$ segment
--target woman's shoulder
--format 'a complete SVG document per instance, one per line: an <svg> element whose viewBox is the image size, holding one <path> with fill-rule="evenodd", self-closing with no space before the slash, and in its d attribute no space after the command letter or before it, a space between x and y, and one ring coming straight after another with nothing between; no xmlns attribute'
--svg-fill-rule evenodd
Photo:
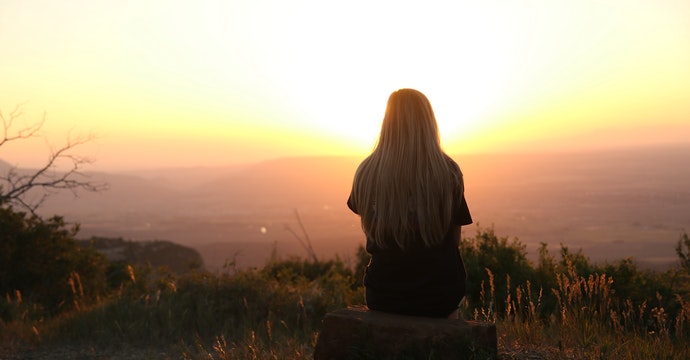
<svg viewBox="0 0 690 360"><path fill-rule="evenodd" d="M370 166L372 161L372 155L369 155L360 162L356 169L356 173L359 173Z"/></svg>
<svg viewBox="0 0 690 360"><path fill-rule="evenodd" d="M444 154L444 156L448 164L450 170L454 173L455 173L461 177L462 177L462 172L459 166L456 161L446 154Z"/></svg>

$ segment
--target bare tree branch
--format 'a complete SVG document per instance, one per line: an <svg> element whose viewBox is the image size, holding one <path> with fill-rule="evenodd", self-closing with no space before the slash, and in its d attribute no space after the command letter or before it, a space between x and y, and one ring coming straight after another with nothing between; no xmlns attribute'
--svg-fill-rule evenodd
<svg viewBox="0 0 690 360"><path fill-rule="evenodd" d="M300 245L304 248L308 255L310 259L314 262L319 261L313 248L308 234L297 209L293 209L295 214L301 230L304 237L304 239L297 234L289 225L285 224L285 229L289 232L299 241Z"/></svg>
<svg viewBox="0 0 690 360"><path fill-rule="evenodd" d="M78 147L94 140L94 135L72 137L70 134L65 144L58 148L54 148L49 145L50 153L44 164L37 169L27 170L21 170L15 166L11 166L4 175L0 174L0 205L7 203L21 207L29 211L33 214L45 201L49 196L64 190L71 191L76 197L78 190L96 192L106 190L108 184L90 181L88 174L83 172L83 168L93 163L93 159L73 154L73 150ZM6 118L0 111L0 119L2 123L3 135L0 139L0 147L11 141L33 138L37 137L46 120L45 112L40 122L28 125L17 130L13 130L12 126L23 113L20 104ZM33 191L41 191L38 199L30 199L28 194ZM58 169L59 165L67 164L66 170Z"/></svg>
<svg viewBox="0 0 690 360"><path fill-rule="evenodd" d="M0 110L0 120L2 120L3 130L2 138L0 138L0 146L1 146L8 142L21 139L28 139L37 136L37 134L44 125L46 118L45 111L42 118L39 122L25 126L17 131L12 135L10 132L14 122L20 118L23 114L22 108L23 104L18 104L10 113L7 119Z"/></svg>

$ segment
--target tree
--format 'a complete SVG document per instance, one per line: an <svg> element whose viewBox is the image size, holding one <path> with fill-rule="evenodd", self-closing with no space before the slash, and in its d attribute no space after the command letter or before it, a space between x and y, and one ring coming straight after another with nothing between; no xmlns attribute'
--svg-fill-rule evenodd
<svg viewBox="0 0 690 360"><path fill-rule="evenodd" d="M0 174L0 206L8 204L22 208L33 214L41 206L48 196L58 191L67 190L76 194L77 190L100 191L107 189L107 184L90 181L88 175L83 172L84 167L94 162L92 159L74 154L73 150L78 147L93 140L93 135L86 136L69 136L65 144L58 148L50 147L50 153L44 164L36 169L30 170L22 170L15 166L10 166ZM6 116L0 111L1 130L0 139L0 152L8 143L40 137L40 132L46 120L45 112L40 121L15 129L15 125L23 115L22 104L18 105ZM66 170L59 171L57 168L59 164L67 164ZM39 193L35 198L29 195Z"/></svg>

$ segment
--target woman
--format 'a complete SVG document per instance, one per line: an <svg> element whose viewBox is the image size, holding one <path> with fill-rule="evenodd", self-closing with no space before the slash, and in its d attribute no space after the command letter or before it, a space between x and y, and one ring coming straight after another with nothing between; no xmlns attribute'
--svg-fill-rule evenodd
<svg viewBox="0 0 690 360"><path fill-rule="evenodd" d="M421 92L411 89L401 89L392 93L389 97L377 145L371 154L361 163L356 172L347 205L352 211L361 216L362 227L367 239L366 248L372 257L364 277L367 306L373 310L419 316L457 318L458 305L465 295L466 272L458 249L461 225L471 224L472 220L465 200L462 174L458 166L441 148L438 127L430 102Z"/></svg>

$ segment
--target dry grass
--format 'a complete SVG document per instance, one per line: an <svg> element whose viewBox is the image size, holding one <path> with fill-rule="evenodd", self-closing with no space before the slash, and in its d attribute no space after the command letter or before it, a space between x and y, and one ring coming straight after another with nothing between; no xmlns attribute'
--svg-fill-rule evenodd
<svg viewBox="0 0 690 360"><path fill-rule="evenodd" d="M567 273L557 273L557 287L550 290L557 300L557 310L549 314L542 314L541 309L544 289L534 290L529 282L523 285L511 287L509 274L507 275L508 293L504 312L497 313L495 303L494 275L488 268L489 283L482 287L480 307L467 306L464 310L474 319L496 323L499 335L499 353L501 358L514 359L690 359L690 337L688 331L690 324L690 304L679 295L674 296L676 308L673 316L661 305L663 298L657 293L655 298L637 305L628 299L621 304L615 293L613 277L603 275L578 276L573 267L569 265Z"/></svg>
<svg viewBox="0 0 690 360"><path fill-rule="evenodd" d="M74 311L52 318L34 318L31 305L23 302L20 294L7 295L6 306L15 316L12 322L0 322L0 358L36 358L87 357L109 359L145 358L164 359L311 359L323 316L326 312L363 302L363 292L352 272L339 261L315 263L291 260L271 263L264 270L250 270L233 273L199 273L178 277L164 276L155 272L138 272L131 268L129 282L110 297L93 304L84 302L78 274L74 274L69 284L73 290ZM690 301L679 294L667 299L658 293L643 302L619 299L614 278L606 274L579 275L569 262L566 270L555 272L555 287L545 288L529 281L519 284L512 283L510 275L505 275L505 300L497 300L496 275L486 268L487 280L482 282L477 304L466 303L462 310L463 317L497 324L500 359L690 359Z"/></svg>

